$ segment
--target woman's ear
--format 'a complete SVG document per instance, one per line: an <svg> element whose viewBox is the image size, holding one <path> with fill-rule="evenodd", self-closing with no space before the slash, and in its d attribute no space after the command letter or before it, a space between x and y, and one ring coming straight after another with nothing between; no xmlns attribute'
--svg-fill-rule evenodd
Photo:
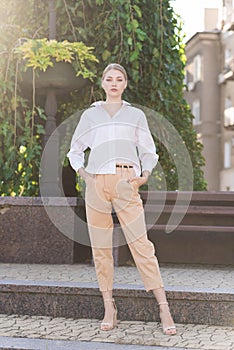
<svg viewBox="0 0 234 350"><path fill-rule="evenodd" d="M104 90L103 84L103 80L101 80L101 86Z"/></svg>

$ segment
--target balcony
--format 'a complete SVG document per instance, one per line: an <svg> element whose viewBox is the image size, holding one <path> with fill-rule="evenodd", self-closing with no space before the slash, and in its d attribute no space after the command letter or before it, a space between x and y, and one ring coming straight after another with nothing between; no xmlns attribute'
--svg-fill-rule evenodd
<svg viewBox="0 0 234 350"><path fill-rule="evenodd" d="M188 83L187 86L189 92L196 90L195 89L196 83L192 81Z"/></svg>
<svg viewBox="0 0 234 350"><path fill-rule="evenodd" d="M224 127L231 130L234 130L234 107L230 107L224 110Z"/></svg>
<svg viewBox="0 0 234 350"><path fill-rule="evenodd" d="M230 59L226 61L224 65L223 72L219 74L218 79L218 83L221 84L226 83L228 81L234 81L234 57L231 57Z"/></svg>
<svg viewBox="0 0 234 350"><path fill-rule="evenodd" d="M226 31L234 30L234 10L233 5L230 4L227 8L224 8L225 11L224 11L226 14L224 19L224 23L223 30Z"/></svg>

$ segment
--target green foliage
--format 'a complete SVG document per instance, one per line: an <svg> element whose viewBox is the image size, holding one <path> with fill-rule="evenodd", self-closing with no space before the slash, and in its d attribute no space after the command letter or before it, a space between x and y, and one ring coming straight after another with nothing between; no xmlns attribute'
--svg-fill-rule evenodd
<svg viewBox="0 0 234 350"><path fill-rule="evenodd" d="M0 106L0 171L1 175L0 182L0 196L38 195L38 172L42 147L41 136L44 132L43 122L45 118L42 108L33 108L32 104L23 94L19 84L20 74L20 68L16 58L13 53L15 46L17 46L20 38L24 37L29 33L27 26L30 21L34 22L35 18L31 17L33 10L32 4L25 1L21 1L22 6L18 7L15 1L2 0L0 6Z"/></svg>
<svg viewBox="0 0 234 350"><path fill-rule="evenodd" d="M15 48L14 53L18 54L18 59L26 60L26 68L30 67L41 70L45 72L48 67L54 67L54 60L57 62L66 62L73 63L76 70L76 74L77 76L81 75L85 78L93 79L94 73L87 68L87 63L94 62L99 62L96 58L91 52L92 48L88 47L81 42L69 42L65 40L61 42L54 40L48 40L45 38L41 39L29 39L21 45Z"/></svg>
<svg viewBox="0 0 234 350"><path fill-rule="evenodd" d="M65 32L68 40L75 36L80 40L84 40L87 44L96 47L94 52L99 61L99 78L105 66L111 62L117 62L126 67L129 77L128 89L126 90L125 97L130 102L149 107L158 112L170 121L181 136L189 152L193 166L194 176L194 190L206 190L206 185L202 169L205 161L201 153L202 145L197 141L197 137L192 125L193 117L188 105L183 97L185 59L184 46L181 35L181 22L173 12L168 0L101 0L83 2L79 0L75 2L67 0L67 5L71 13L74 32L64 16L59 16L59 35L63 38ZM178 189L177 173L174 163L162 144L156 140L160 161L166 177L168 190ZM78 103L73 104L73 109L77 106L83 109L90 101L90 96L95 99L101 99L105 97L100 87L100 79L97 79L90 93L87 88L83 90ZM58 7L58 12L63 14L62 2ZM65 110L63 115L67 115ZM159 178L161 174L156 174ZM74 95L75 100L78 96Z"/></svg>
<svg viewBox="0 0 234 350"><path fill-rule="evenodd" d="M25 92L20 84L21 72L31 66L35 71L40 70L44 71L56 61L72 62L76 72L77 76L81 75L85 78L93 79L94 73L88 68L97 60L92 53L92 49L81 42L75 42L48 40L46 38L36 39L39 34L47 34L48 9L44 2L21 0L19 5L18 0L3 0L0 5L0 101L1 105L0 114L0 195L21 196L21 195L32 196L39 194L39 169L43 145L44 128L46 117L42 108L35 105L35 91L32 91L32 96L25 98Z"/></svg>
<svg viewBox="0 0 234 350"><path fill-rule="evenodd" d="M87 107L93 99L103 99L104 95L100 85L101 72L108 63L117 62L126 67L129 77L129 83L124 98L133 103L144 105L158 112L171 122L183 139L191 157L194 173L194 190L206 190L206 185L203 175L202 168L204 160L201 154L202 145L197 142L196 134L192 126L193 117L186 102L183 98L183 86L185 57L181 34L180 22L175 16L168 0L56 0L57 20L57 41L62 42L83 42L90 47L94 47L93 54L99 59L98 72L96 67L92 67L92 73L98 77L94 79L93 85L84 87L81 91L72 93L68 101L61 100L59 116L61 121L72 114L75 110ZM37 190L33 183L37 181L37 155L40 151L41 139L39 132L43 132L43 124L39 116L32 112L32 102L26 101L20 87L15 84L17 62L13 55L14 48L22 42L20 38L41 39L48 37L48 2L35 0L20 0L20 7L19 0L2 0L0 6L0 98L1 106L0 119L1 141L0 164L1 172L8 174L0 188L1 193L11 193L27 195L33 194L37 195ZM178 189L178 182L176 169L173 161L162 144L156 140L160 161L166 178L168 190ZM15 185L17 177L21 178L21 183L14 188L11 184L8 189L5 189L11 178ZM28 177L22 176L26 163ZM39 62L44 68L48 59L44 56L44 62ZM31 126L25 124L31 114ZM32 158L31 148L35 144L35 149ZM21 145L27 148L26 152L20 153L23 149ZM30 189L27 188L25 178L30 184ZM161 174L157 173L154 177L161 178ZM35 122L32 128L32 121L35 116ZM64 46L65 56L68 52ZM8 159L8 166L4 165ZM64 52L55 52L59 55ZM29 128L31 132L27 134Z"/></svg>
<svg viewBox="0 0 234 350"><path fill-rule="evenodd" d="M31 131L30 127L31 119L31 114L28 110L25 114L24 124L25 132L21 135L17 137L17 143L13 146L12 140L14 136L13 131L7 138L7 145L9 145L8 151L2 154L1 165L2 174L0 186L1 195L16 196L25 195L25 193L29 196L38 195L38 175L36 171L39 167L42 148L41 143L39 142L39 135L45 131L40 124L36 124L37 134L31 137ZM40 110L38 110L40 118L44 119L45 117Z"/></svg>

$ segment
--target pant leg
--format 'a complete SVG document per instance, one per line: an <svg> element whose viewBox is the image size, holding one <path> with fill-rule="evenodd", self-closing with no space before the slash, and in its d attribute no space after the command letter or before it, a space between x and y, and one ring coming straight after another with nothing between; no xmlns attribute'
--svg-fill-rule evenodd
<svg viewBox="0 0 234 350"><path fill-rule="evenodd" d="M163 283L159 268L158 261L155 255L155 251L153 243L148 239L147 234L143 204L136 187L127 182L128 177L135 176L126 172L124 172L121 181L119 181L117 188L118 195L115 201L112 202L124 233L130 250L147 291L163 287Z"/></svg>
<svg viewBox="0 0 234 350"><path fill-rule="evenodd" d="M103 175L99 175L94 178L87 181L85 194L86 212L88 226L95 268L100 291L112 290L113 288L114 266L112 250L112 244L113 222L111 213L112 211L112 205L108 198L108 194L103 191L105 189Z"/></svg>
<svg viewBox="0 0 234 350"><path fill-rule="evenodd" d="M159 288L163 287L163 283L157 259L155 255L155 251L153 243L148 239L147 234L144 234L142 237L128 244L130 250L139 272L145 287L146 291L148 291Z"/></svg>
<svg viewBox="0 0 234 350"><path fill-rule="evenodd" d="M92 246L92 250L95 268L97 278L100 291L104 291L113 290L114 268L114 264L112 250L111 248L93 248Z"/></svg>

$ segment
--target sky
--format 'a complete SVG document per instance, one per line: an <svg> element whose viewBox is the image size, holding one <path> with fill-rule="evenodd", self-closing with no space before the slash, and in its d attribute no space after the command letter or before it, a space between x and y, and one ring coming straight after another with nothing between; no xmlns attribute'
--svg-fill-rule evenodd
<svg viewBox="0 0 234 350"><path fill-rule="evenodd" d="M171 4L177 13L181 16L184 23L184 31L186 35L185 41L186 41L197 32L204 30L204 8L219 8L222 4L222 0L170 0Z"/></svg>

